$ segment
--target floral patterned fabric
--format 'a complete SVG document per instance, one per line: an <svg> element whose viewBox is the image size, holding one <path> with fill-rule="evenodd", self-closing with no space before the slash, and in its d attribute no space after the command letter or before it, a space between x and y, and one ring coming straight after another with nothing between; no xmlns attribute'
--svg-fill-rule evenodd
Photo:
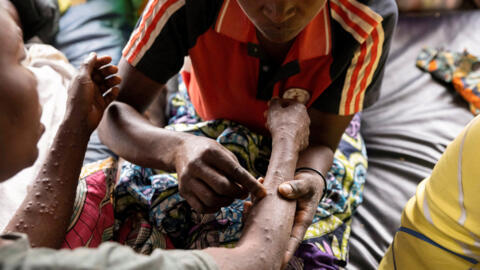
<svg viewBox="0 0 480 270"><path fill-rule="evenodd" d="M421 52L417 58L416 65L423 70L431 73L434 78L440 81L453 86L456 91L469 103L471 112L475 115L480 114L480 59L466 51L460 53L458 52L452 52L445 50L426 47Z"/></svg>
<svg viewBox="0 0 480 270"><path fill-rule="evenodd" d="M233 247L241 235L242 225L243 201L238 200L214 214L202 215L193 210L179 194L176 174L141 167L125 161L120 168L120 175L114 193L114 199L116 223L114 235L116 240L128 244L138 251L147 254L156 248L168 248L199 249L211 246ZM313 223L309 228L303 241L289 265L289 269L336 269L345 265L348 258L348 240L350 235L352 214L362 201L363 188L366 176L367 162L366 152L363 140L359 132L360 126L360 115L356 115L347 129L335 154L333 165L327 176L327 194L319 205ZM200 122L188 98L185 87L181 86L179 92L170 98L172 116L167 129L189 133L214 139L235 154L241 164L245 168L255 177L264 176L267 168L271 149L271 138L252 132L242 125L226 120L219 120Z"/></svg>
<svg viewBox="0 0 480 270"><path fill-rule="evenodd" d="M80 247L88 247L93 248L97 247L102 243L113 239L114 213L111 197L115 184L115 178L117 165L115 159L109 158L108 159L85 165L82 170L77 188L73 212L62 247L73 249Z"/></svg>

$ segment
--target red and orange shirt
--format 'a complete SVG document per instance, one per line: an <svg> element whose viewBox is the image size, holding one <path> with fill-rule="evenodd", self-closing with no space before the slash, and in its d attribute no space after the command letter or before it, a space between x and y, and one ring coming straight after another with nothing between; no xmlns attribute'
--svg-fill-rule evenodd
<svg viewBox="0 0 480 270"><path fill-rule="evenodd" d="M326 112L342 115L351 115L372 104L378 97L384 67L388 53L389 43L397 18L397 10L394 0L328 0L325 6L296 38L284 62L280 65L271 63L262 51L257 39L255 27L240 8L236 0L150 0L131 37L123 52L123 57L138 70L150 78L160 83L164 83L182 68L186 55L191 59L190 75L185 79L190 97L197 112L203 120L229 119L243 124L256 130L264 130L264 115L268 100L275 96L283 96L291 89L300 89L308 92L307 106Z"/></svg>

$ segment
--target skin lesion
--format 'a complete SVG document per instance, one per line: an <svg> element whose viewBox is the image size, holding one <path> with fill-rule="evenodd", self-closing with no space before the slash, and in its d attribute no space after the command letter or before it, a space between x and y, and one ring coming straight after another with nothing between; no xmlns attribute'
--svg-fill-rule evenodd
<svg viewBox="0 0 480 270"><path fill-rule="evenodd" d="M305 106L299 103L292 102L283 108L278 100L274 100L270 105L268 113L268 122L273 123L281 122L285 124L272 125L270 131L274 142L281 138L287 140L287 143L273 144L271 157L266 177L263 181L267 192L266 196L257 202L249 210L242 237L236 251L244 254L237 258L249 257L249 260L242 260L240 269L280 269L285 264L284 259L287 244L290 239L291 230L293 225L296 206L296 201L285 200L278 193L278 186L287 180L293 179L298 158L299 152L308 146L302 142L308 141L308 127L310 120ZM213 255L221 269L237 269L236 263L232 263L233 257L226 260L217 255L221 252L214 249L205 250ZM295 137L289 136L284 136L284 132L292 132L300 135ZM286 118L296 121L281 121Z"/></svg>

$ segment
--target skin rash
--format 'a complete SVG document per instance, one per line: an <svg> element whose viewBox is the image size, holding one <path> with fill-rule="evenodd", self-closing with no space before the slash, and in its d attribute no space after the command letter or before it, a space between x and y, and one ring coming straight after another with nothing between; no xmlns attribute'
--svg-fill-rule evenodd
<svg viewBox="0 0 480 270"><path fill-rule="evenodd" d="M115 86L120 82L120 77L108 77L117 71L116 67L108 65L110 58L91 55L85 62L70 89L66 115L61 125L42 169L37 176L28 192L27 197L5 230L27 233L33 246L58 248L63 241L64 233L70 219L79 174L88 139L100 120L104 109L117 96L118 90ZM309 130L310 118L304 105L288 101L276 99L270 102L267 125L273 140L271 160L263 185L249 180L248 174L238 181L250 190L257 203L252 207L248 215L243 235L237 247L232 249L220 248L211 248L204 251L212 255L220 269L279 269L286 263L285 254L291 234L297 202L295 200L289 201L281 198L278 189L279 185L293 178L300 152L307 147L309 140ZM0 180L2 181L25 167L31 165L36 158L38 151L35 146L43 130L40 121L41 108L38 102L35 79L31 73L20 64L23 58L23 44L21 40L21 30L14 21L0 7L0 19L5 27L1 34L0 39L6 47L0 51L0 70L5 71L0 73L2 83L0 91L3 95L1 110L0 125L4 131L0 140L0 148L11 147L14 156L1 156ZM138 112L124 103L124 109L116 112L138 117ZM15 114L15 108L23 108L22 118L18 118L14 126L9 119ZM147 125L146 120L142 118L136 125L146 125L144 132L160 132ZM239 173L235 166L231 166L232 173ZM225 160L224 164L234 164L232 156L231 161ZM109 94L102 96L108 89L113 89ZM9 243L0 239L0 245ZM174 137L183 135L173 133ZM231 155L226 152L224 156Z"/></svg>
<svg viewBox="0 0 480 270"><path fill-rule="evenodd" d="M98 57L93 53L80 68L79 73L73 79L69 91L65 116L59 128L53 143L40 171L27 189L27 196L5 229L6 232L22 232L28 235L32 246L57 248L61 246L72 213L78 179L89 137L100 121L104 110L115 99L119 89L115 87L121 79L114 75L118 69L110 63L111 57ZM38 154L37 144L45 128L40 122L42 111L38 96L36 79L32 72L21 64L25 54L21 28L18 23L18 14L9 1L0 0L0 24L2 28L0 34L0 92L0 150L0 183L24 168L31 166L37 158Z"/></svg>
<svg viewBox="0 0 480 270"><path fill-rule="evenodd" d="M122 78L119 96L106 111L105 115L98 129L100 140L119 156L140 166L178 173L180 195L196 210L203 213L213 213L230 204L235 199L244 198L248 192L258 197L264 195L261 186L239 163L235 156L214 140L189 134L167 130L151 123L142 115L164 89L164 85L151 79L122 58L119 64L119 74ZM251 22L255 25L260 47L272 63L283 63L297 36L326 5L326 0L232 0L237 2ZM325 174L332 165L333 157L341 137L352 117L326 113L311 107L307 110L311 121L310 137L308 147L299 153L296 167L309 167ZM311 223L321 197L324 186L323 180L317 173L305 171L292 176L285 185L279 186L279 191L285 199L297 200L297 209L293 215L294 223L283 261L288 261L295 251L306 230ZM164 108L160 108L155 118L163 119Z"/></svg>
<svg viewBox="0 0 480 270"><path fill-rule="evenodd" d="M253 206L249 212L242 236L237 248L240 256L217 261L220 269L280 269L284 263L283 259L294 221L294 215L296 207L296 201L290 201L283 199L277 191L280 184L293 178L298 158L299 152L307 147L308 143L310 118L304 105L288 100L273 99L270 103L268 114L267 126L272 136L272 152L269 165L264 182L267 195ZM207 249L206 251L214 255L222 251L218 249ZM242 260L237 262L234 260Z"/></svg>
<svg viewBox="0 0 480 270"><path fill-rule="evenodd" d="M65 231L71 216L73 203L83 158L90 135L97 126L107 105L117 96L119 90L115 86L121 81L120 77L112 76L117 72L117 68L109 64L111 57L98 57L93 53L84 63L70 87L66 113L42 168L34 180L33 184L28 190L26 198L6 228L6 232L22 232L27 234L31 242L32 246L58 248L63 241ZM282 265L292 229L296 207L296 200L289 201L281 198L277 190L280 184L293 178L300 151L306 148L309 140L309 130L310 118L304 105L290 101L275 99L270 102L267 125L273 139L272 154L266 178L263 185L254 180L249 182L249 175L245 175L237 181L247 187L256 202L248 214L243 236L236 248L213 248L204 250L211 255L221 269L279 269ZM0 52L0 82L0 92L5 99L0 99L0 126L3 131L0 138L0 148L11 147L10 156L0 154L0 182L24 168L30 166L37 157L38 150L35 146L44 128L40 123L41 107L38 101L37 86L33 74L20 64L24 56L20 28L0 5L0 21L4 28L0 33L0 40L5 47ZM119 110L120 114L139 114L125 103L125 110ZM19 108L23 109L22 118L16 118L16 124L10 121ZM243 173L234 166L230 166L232 173ZM235 164L233 156L230 161L225 160L224 164ZM0 240L0 245L8 244L8 240ZM143 119L138 125L146 125L147 120ZM146 128L147 133L153 130ZM232 155L227 152L224 156Z"/></svg>

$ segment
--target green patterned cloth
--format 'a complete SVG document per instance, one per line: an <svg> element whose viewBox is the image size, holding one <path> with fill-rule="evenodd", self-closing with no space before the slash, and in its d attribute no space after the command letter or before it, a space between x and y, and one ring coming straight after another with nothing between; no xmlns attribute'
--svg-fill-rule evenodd
<svg viewBox="0 0 480 270"><path fill-rule="evenodd" d="M197 249L212 246L233 246L241 235L242 224L243 200L238 200L214 214L205 215L195 212L179 194L176 175L138 166L129 162L122 165L120 177L114 193L117 229L122 235L125 243L135 243L134 248L148 253L157 248L170 248ZM290 269L316 269L320 265L327 269L335 269L339 266L344 266L348 258L348 240L350 236L352 214L362 201L363 188L366 178L367 160L365 146L360 133L360 115L356 115L344 134L335 155L332 167L327 175L327 193L319 205L312 224L307 231L305 238L289 265ZM235 154L241 165L255 177L265 176L271 150L271 139L253 132L241 125L227 120L218 120L194 123L198 120L184 90L179 93L171 99L173 117L167 129L189 133L214 139ZM162 236L162 241L151 241L151 234L158 238L158 231ZM143 239L148 248L144 248L138 238Z"/></svg>

